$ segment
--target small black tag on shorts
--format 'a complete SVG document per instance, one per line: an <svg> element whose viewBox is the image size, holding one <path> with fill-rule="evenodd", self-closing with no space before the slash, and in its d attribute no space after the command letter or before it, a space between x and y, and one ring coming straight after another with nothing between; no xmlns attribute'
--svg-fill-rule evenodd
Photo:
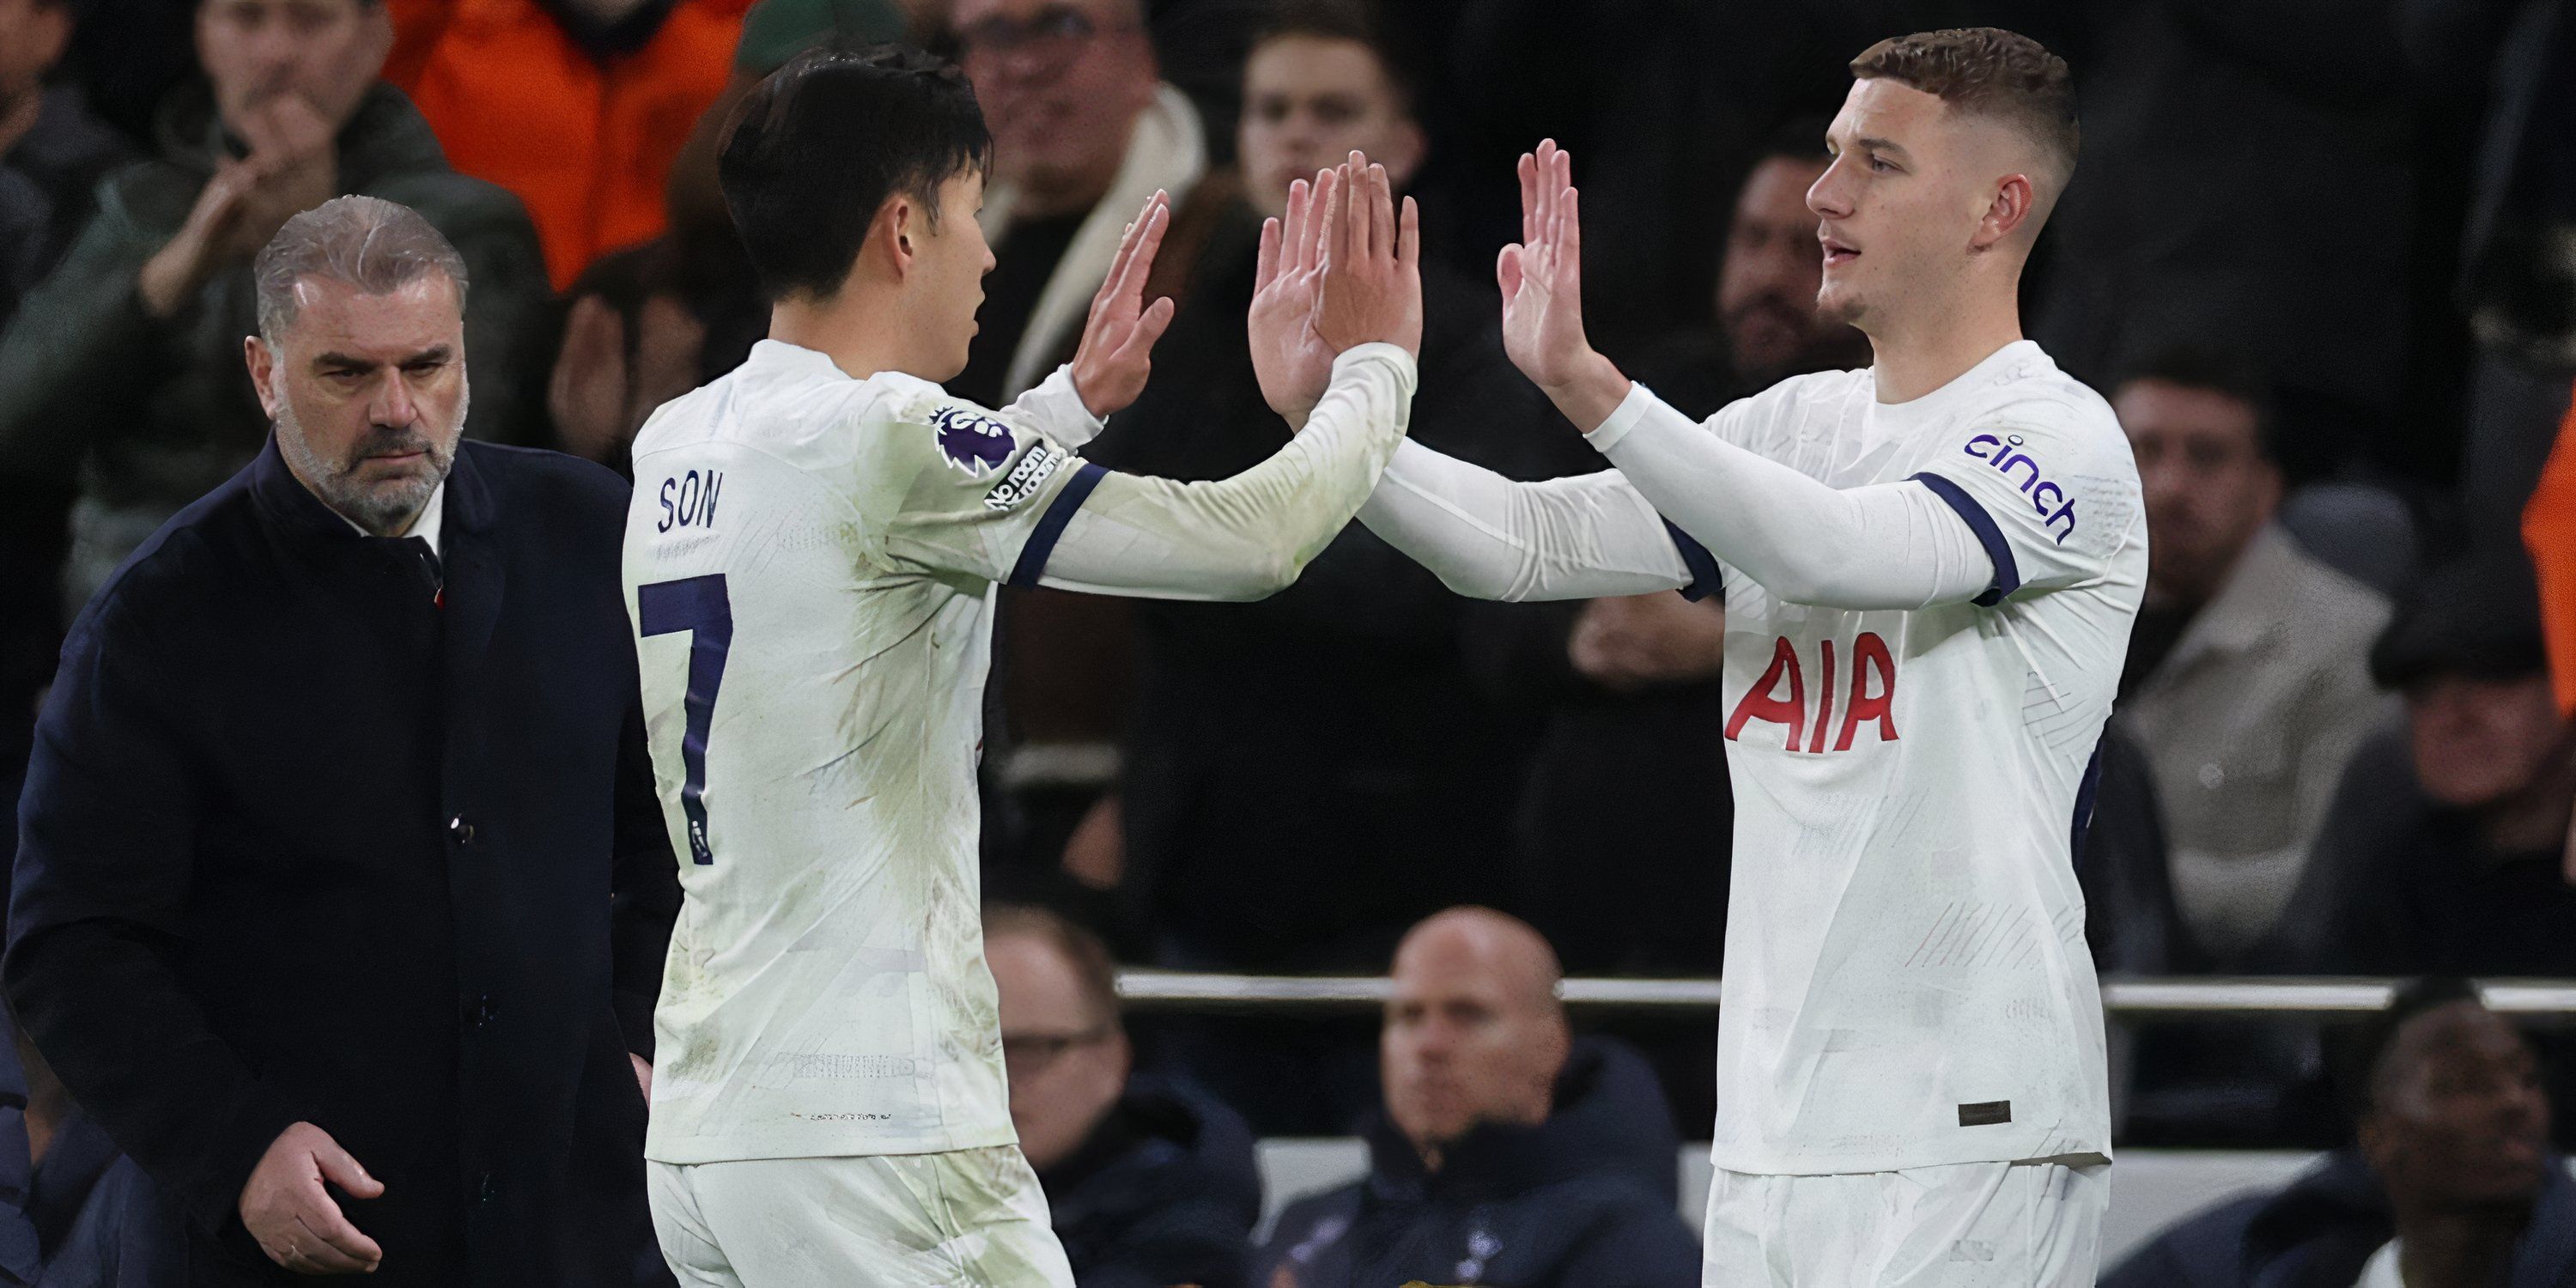
<svg viewBox="0 0 2576 1288"><path fill-rule="evenodd" d="M1964 1103L1957 1105L1959 1125L1965 1127L2005 1124L2011 1123L2011 1103L2007 1101Z"/></svg>

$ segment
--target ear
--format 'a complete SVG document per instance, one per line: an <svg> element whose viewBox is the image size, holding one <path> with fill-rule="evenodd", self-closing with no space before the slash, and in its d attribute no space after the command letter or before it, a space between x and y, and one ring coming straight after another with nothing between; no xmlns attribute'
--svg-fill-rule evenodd
<svg viewBox="0 0 2576 1288"><path fill-rule="evenodd" d="M264 412L274 421L282 395L276 384L277 366L276 355L261 337L255 334L244 338L245 361Z"/></svg>
<svg viewBox="0 0 2576 1288"><path fill-rule="evenodd" d="M1372 158L1385 166L1393 189L1400 194L1405 190L1425 159L1428 148L1425 132L1417 122L1408 117L1400 122L1392 141L1382 153Z"/></svg>
<svg viewBox="0 0 2576 1288"><path fill-rule="evenodd" d="M865 245L883 254L888 278L899 283L906 279L920 250L920 241L925 232L924 212L908 195L898 193L887 201L872 226Z"/></svg>
<svg viewBox="0 0 2576 1288"><path fill-rule="evenodd" d="M2005 176L1996 186L1971 243L1972 250L1983 250L2008 239L2025 227L2035 209L2036 193L2030 178L2021 172Z"/></svg>
<svg viewBox="0 0 2576 1288"><path fill-rule="evenodd" d="M29 19L33 24L28 36L37 66L50 69L61 59L67 47L72 28L71 8L68 4L48 5L39 4L32 7Z"/></svg>

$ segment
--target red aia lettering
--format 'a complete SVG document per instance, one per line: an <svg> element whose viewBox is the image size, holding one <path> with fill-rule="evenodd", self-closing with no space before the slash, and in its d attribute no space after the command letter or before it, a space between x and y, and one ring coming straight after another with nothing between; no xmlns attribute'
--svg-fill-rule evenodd
<svg viewBox="0 0 2576 1288"><path fill-rule="evenodd" d="M1789 639L1777 636L1771 663L1730 714L1723 736L1736 741L1748 721L1759 720L1784 726L1786 750L1821 754L1836 706L1836 649L1833 640L1820 641L1821 681L1812 735L1808 731L1804 673L1797 651ZM1874 632L1864 632L1852 643L1849 689L1833 751L1849 750L1862 723L1875 720L1881 742L1899 739L1891 717L1897 672L1887 643ZM1779 692L1785 679L1786 694Z"/></svg>

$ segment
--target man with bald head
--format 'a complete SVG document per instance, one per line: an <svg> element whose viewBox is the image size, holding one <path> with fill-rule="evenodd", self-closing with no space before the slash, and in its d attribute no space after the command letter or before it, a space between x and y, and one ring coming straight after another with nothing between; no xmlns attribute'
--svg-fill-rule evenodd
<svg viewBox="0 0 2576 1288"><path fill-rule="evenodd" d="M1370 1130L1371 1174L1361 1182L1291 1204L1258 1258L1254 1282L1268 1288L1318 1288L1415 1281L1607 1288L1696 1283L1699 1250L1675 1209L1675 1138L1660 1091L1640 1058L1614 1044L1572 1038L1556 991L1560 976L1554 951L1527 923L1490 909L1461 906L1416 924L1396 951L1381 1041L1385 1117Z"/></svg>

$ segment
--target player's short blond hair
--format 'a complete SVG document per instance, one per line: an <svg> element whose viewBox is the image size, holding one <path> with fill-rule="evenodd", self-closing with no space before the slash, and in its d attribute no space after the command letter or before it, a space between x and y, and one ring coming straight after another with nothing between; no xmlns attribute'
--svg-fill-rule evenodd
<svg viewBox="0 0 2576 1288"><path fill-rule="evenodd" d="M2071 71L2065 61L2031 38L1998 28L1982 27L1933 31L1882 40L1851 61L1850 70L1857 79L1889 79L1937 97L1964 113L1995 119L2015 128L2041 150L2060 190L2074 171L2081 136Z"/></svg>

